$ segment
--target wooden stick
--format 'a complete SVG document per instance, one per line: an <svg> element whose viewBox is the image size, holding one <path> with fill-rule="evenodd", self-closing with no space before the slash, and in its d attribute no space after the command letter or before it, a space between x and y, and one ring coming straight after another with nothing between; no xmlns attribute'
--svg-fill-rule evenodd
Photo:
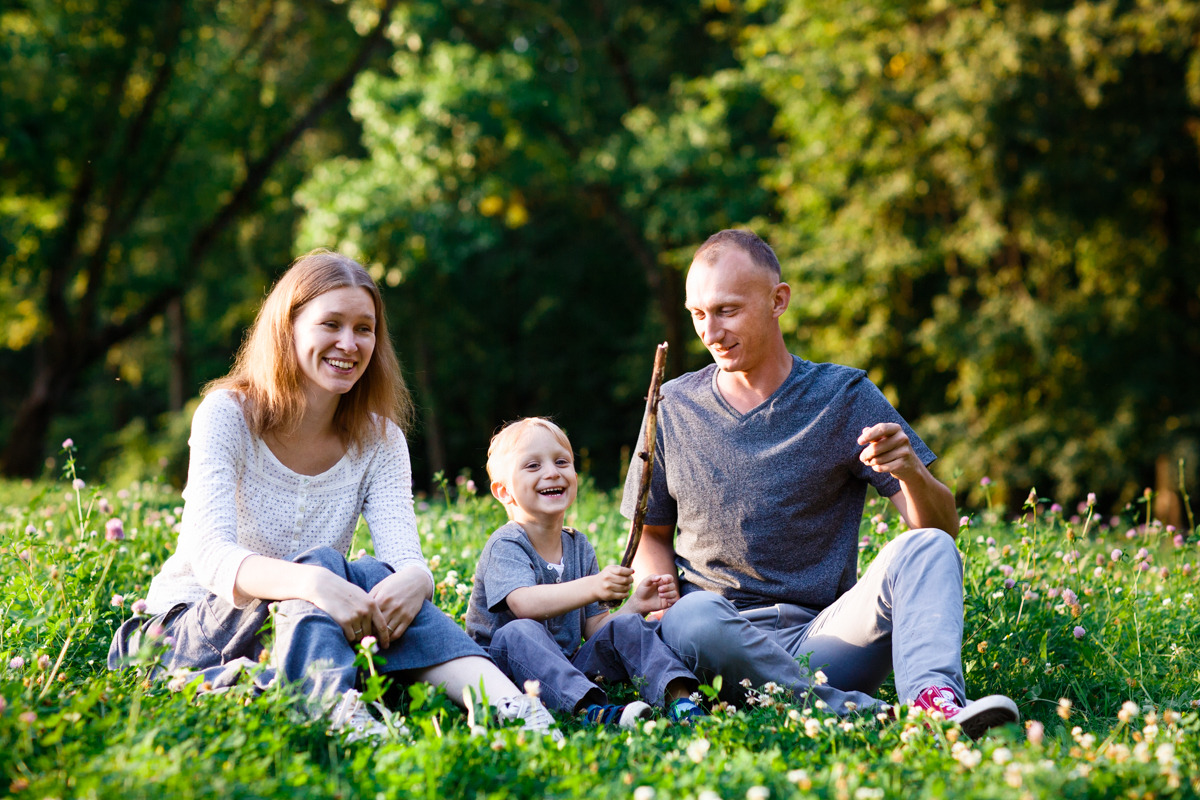
<svg viewBox="0 0 1200 800"><path fill-rule="evenodd" d="M644 437L637 455L642 462L637 498L626 546L620 564L624 567L630 567L639 545L648 504L648 500L654 464L658 408L661 397L660 392L665 372L665 362L668 344L665 342L657 346L643 423ZM603 601L602 606L611 610L621 605L623 601Z"/></svg>

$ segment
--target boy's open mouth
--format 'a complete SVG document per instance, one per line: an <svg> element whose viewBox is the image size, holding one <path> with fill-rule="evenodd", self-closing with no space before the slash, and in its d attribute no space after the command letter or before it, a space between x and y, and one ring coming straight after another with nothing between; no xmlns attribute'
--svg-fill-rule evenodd
<svg viewBox="0 0 1200 800"><path fill-rule="evenodd" d="M543 496L560 496L565 493L565 489L556 487L557 488L552 488L541 490L538 493Z"/></svg>

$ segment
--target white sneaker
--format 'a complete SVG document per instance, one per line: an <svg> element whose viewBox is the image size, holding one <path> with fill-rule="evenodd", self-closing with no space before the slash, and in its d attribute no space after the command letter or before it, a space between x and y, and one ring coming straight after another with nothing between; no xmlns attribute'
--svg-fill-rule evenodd
<svg viewBox="0 0 1200 800"><path fill-rule="evenodd" d="M563 735L555 726L555 720L539 699L526 695L517 695L502 699L496 705L497 718L502 721L522 720L524 729L550 736L554 742L563 741Z"/></svg>
<svg viewBox="0 0 1200 800"><path fill-rule="evenodd" d="M389 734L388 727L370 714L366 704L362 701L360 692L352 689L346 691L330 714L330 732L344 732L346 743L367 739L386 738Z"/></svg>
<svg viewBox="0 0 1200 800"><path fill-rule="evenodd" d="M624 708L619 720L619 727L626 728L637 728L642 721L648 720L653 717L653 709L645 702L636 700L627 704Z"/></svg>

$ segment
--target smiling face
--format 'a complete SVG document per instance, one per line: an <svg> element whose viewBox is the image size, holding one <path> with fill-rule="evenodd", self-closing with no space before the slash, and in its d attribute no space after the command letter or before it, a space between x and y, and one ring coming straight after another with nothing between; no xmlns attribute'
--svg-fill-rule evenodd
<svg viewBox="0 0 1200 800"><path fill-rule="evenodd" d="M376 320L374 300L366 289L359 287L343 287L320 294L300 308L293 321L295 352L305 391L312 402L320 398L335 399L349 391L364 373L374 351L376 336Z"/></svg>
<svg viewBox="0 0 1200 800"><path fill-rule="evenodd" d="M503 503L511 518L519 523L527 522L560 527L565 513L574 501L577 493L577 478L571 452L552 431L540 425L531 424L526 426L507 455L505 467L492 482L491 487L494 496Z"/></svg>
<svg viewBox="0 0 1200 800"><path fill-rule="evenodd" d="M711 263L703 260L694 261L687 275L685 305L691 316L696 332L722 371L749 373L784 347L778 321L790 301L790 288L777 280L772 272L758 265L740 248L729 247Z"/></svg>

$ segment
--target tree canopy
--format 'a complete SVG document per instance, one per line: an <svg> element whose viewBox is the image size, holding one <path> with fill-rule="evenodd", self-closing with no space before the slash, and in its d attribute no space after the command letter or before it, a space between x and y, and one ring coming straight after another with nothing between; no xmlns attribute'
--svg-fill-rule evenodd
<svg viewBox="0 0 1200 800"><path fill-rule="evenodd" d="M1178 481L1168 470L1185 458L1193 484L1200 455L1198 396L1200 342L1200 2L878 2L790 0L501 4L492 0L166 3L23 0L0 13L0 154L0 344L3 471L31 475L65 432L107 450L155 436L179 443L187 428L177 410L223 370L264 289L294 256L314 246L335 247L365 262L383 285L398 349L423 416L412 442L419 478L482 466L488 436L505 418L550 413L566 426L590 471L611 484L635 432L655 341L671 341L669 377L707 362L682 312L682 277L695 246L720 227L752 226L776 247L794 292L784 331L797 354L864 367L943 458L942 477L973 486L985 475L1023 495L1031 485L1064 497L1096 490L1113 501Z"/></svg>

